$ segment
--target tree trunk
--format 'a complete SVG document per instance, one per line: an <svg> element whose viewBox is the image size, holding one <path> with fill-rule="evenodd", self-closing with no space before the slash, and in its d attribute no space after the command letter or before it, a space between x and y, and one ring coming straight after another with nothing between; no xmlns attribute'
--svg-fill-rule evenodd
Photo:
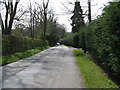
<svg viewBox="0 0 120 90"><path fill-rule="evenodd" d="M14 20L14 16L15 18L17 8L18 2L17 3L16 1L15 6L13 11L13 8L12 8L11 9L10 19L8 29L8 34L11 34L13 22ZM11 2L11 7L14 7L13 6Z"/></svg>
<svg viewBox="0 0 120 90"><path fill-rule="evenodd" d="M6 11L5 20L5 26L2 20L1 14L0 17L1 24L2 30L2 34L10 35L12 30L12 27L15 15L16 15L17 6L19 2L19 0L16 0L14 7L13 9L13 2L9 2L9 0L7 4L5 1L4 5L5 4ZM9 10L10 12L10 18L8 22Z"/></svg>
<svg viewBox="0 0 120 90"><path fill-rule="evenodd" d="M4 25L1 14L0 12L0 23L2 31L3 34L4 29Z"/></svg>
<svg viewBox="0 0 120 90"><path fill-rule="evenodd" d="M47 18L45 13L44 25L44 44L46 41L46 35L47 23Z"/></svg>

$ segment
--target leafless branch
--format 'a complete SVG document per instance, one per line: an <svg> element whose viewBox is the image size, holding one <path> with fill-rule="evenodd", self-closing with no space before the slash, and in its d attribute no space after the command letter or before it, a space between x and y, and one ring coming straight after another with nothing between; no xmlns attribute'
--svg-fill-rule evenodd
<svg viewBox="0 0 120 90"><path fill-rule="evenodd" d="M73 13L73 11L71 10L61 2L61 4L69 11L67 12Z"/></svg>

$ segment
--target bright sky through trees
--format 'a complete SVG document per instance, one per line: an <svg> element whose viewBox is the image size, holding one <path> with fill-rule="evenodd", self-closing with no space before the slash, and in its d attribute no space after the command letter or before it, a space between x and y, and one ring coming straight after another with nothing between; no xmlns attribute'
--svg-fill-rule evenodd
<svg viewBox="0 0 120 90"><path fill-rule="evenodd" d="M71 32L69 31L71 31L71 27L70 22L71 24L70 16L71 18L72 14L70 14L68 9L70 9L72 11L74 9L74 5L73 5L74 3L76 0L50 0L50 3L49 8L52 9L53 9L54 13L55 13L59 23L62 24L64 24L67 29L67 31ZM102 10L109 1L114 1L112 0L91 0L92 8L92 19L94 19L103 12L102 11ZM81 5L84 12L88 9L88 3L87 5L88 0L77 0L80 1L81 3ZM29 4L30 0L20 0L19 6L21 6L21 5L27 8ZM31 0L32 4L33 5L34 5L34 1L40 4L41 3L42 5L42 0ZM86 23L87 21L87 16L85 19ZM73 4L70 4L70 2L73 3Z"/></svg>

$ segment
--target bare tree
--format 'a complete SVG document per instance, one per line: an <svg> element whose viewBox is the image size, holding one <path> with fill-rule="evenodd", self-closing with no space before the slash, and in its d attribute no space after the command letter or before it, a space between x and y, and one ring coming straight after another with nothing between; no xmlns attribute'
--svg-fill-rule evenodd
<svg viewBox="0 0 120 90"><path fill-rule="evenodd" d="M0 1L0 21L1 29L3 30L4 29L4 25L1 13L2 10L4 10L3 1Z"/></svg>
<svg viewBox="0 0 120 90"><path fill-rule="evenodd" d="M13 3L14 3L13 0L7 0L9 1L6 0L2 2L5 6L6 12L5 16L5 20L4 23L1 15L1 11L0 14L0 19L2 31L2 34L6 34L7 35L11 34L13 22L16 14L18 4L20 0L16 0L14 6Z"/></svg>
<svg viewBox="0 0 120 90"><path fill-rule="evenodd" d="M47 20L48 10L49 0L47 0L46 4L44 1L44 0L43 1L43 6L44 18L44 44L46 41L46 36L47 24Z"/></svg>
<svg viewBox="0 0 120 90"><path fill-rule="evenodd" d="M32 17L33 16L32 9L31 0L30 1L29 11L30 13L30 28L31 36L33 39L33 34L32 23L33 25L32 20L33 20Z"/></svg>
<svg viewBox="0 0 120 90"><path fill-rule="evenodd" d="M38 19L41 24L42 21L43 25L43 34L44 44L46 41L46 36L47 26L48 18L48 14L50 14L51 10L48 9L49 1L51 0L47 0L47 2L46 2L43 0L42 5L42 6L39 4L35 2L38 6L37 12L35 13L36 15L37 20Z"/></svg>
<svg viewBox="0 0 120 90"><path fill-rule="evenodd" d="M19 22L24 20L24 15L28 13L29 13L29 11L25 9L24 10L22 6L20 9L20 6L16 13L16 16L13 18L17 21L19 21Z"/></svg>
<svg viewBox="0 0 120 90"><path fill-rule="evenodd" d="M37 20L38 22L37 18L38 19L37 17L39 16L37 13L38 11L36 7L36 4L34 4L34 7L32 7L31 2L31 0L30 1L29 7L30 19L30 24L29 24L31 35L30 34L31 38L34 38L35 36L35 30L37 26Z"/></svg>

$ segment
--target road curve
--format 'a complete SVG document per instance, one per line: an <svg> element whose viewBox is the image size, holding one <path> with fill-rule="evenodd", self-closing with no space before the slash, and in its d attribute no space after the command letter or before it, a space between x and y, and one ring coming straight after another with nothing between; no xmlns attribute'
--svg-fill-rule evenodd
<svg viewBox="0 0 120 90"><path fill-rule="evenodd" d="M71 48L67 48L66 46L60 45L62 46L58 46L50 48L34 55L28 58L26 58L17 62L7 65L3 67L2 68L2 80L3 78L2 88L84 88L84 85L80 74L79 69L75 61L75 57L73 55L73 49Z"/></svg>

